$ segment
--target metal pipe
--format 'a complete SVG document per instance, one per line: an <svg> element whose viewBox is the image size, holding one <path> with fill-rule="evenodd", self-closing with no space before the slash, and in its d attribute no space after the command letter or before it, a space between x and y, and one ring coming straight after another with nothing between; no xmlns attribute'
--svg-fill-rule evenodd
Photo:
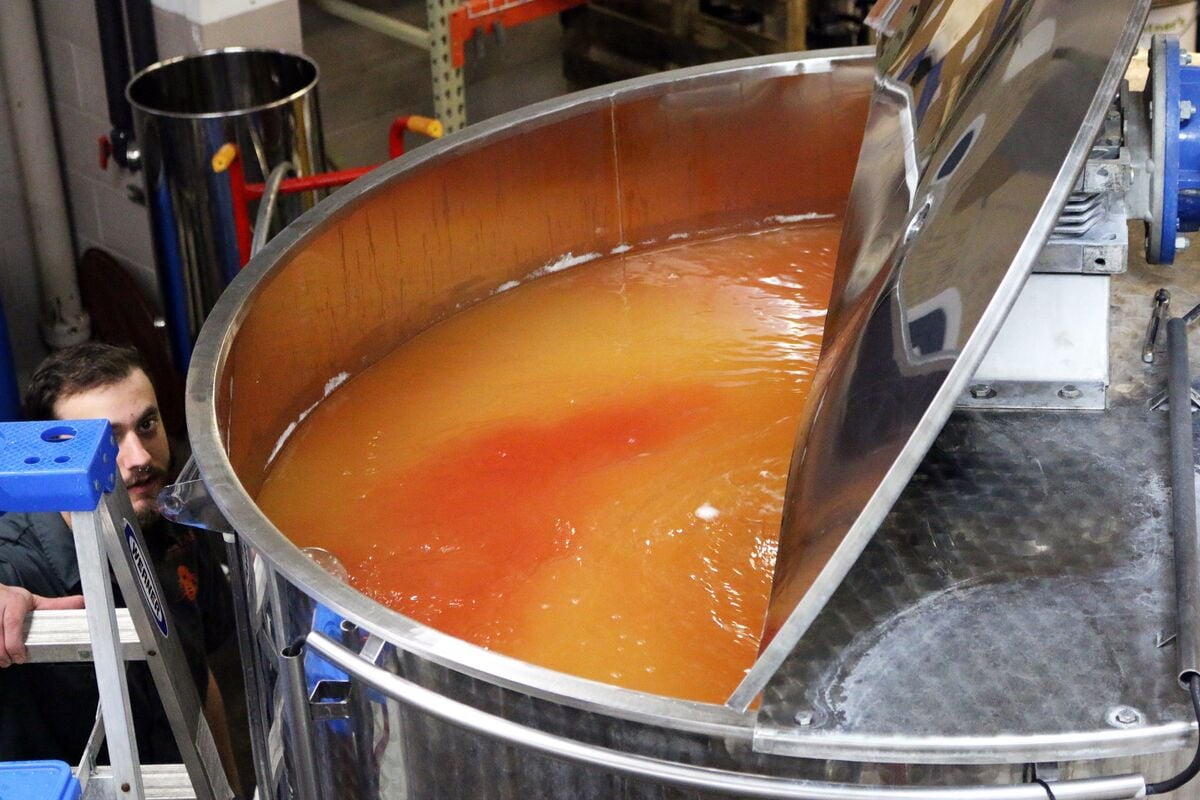
<svg viewBox="0 0 1200 800"><path fill-rule="evenodd" d="M427 51L432 49L432 39L429 31L375 11L368 9L346 0L314 0L315 4L327 13Z"/></svg>
<svg viewBox="0 0 1200 800"><path fill-rule="evenodd" d="M124 3L120 0L94 0L101 51L101 57L109 119L111 127L108 137L107 148L113 159L123 168L136 170L140 165L139 155L134 141L132 111L124 92L131 75ZM102 166L107 170L107 159L103 159Z"/></svg>
<svg viewBox="0 0 1200 800"><path fill-rule="evenodd" d="M315 175L286 179L280 182L279 192L285 194L291 194L321 189L339 187L347 184L359 178L377 167L367 166L336 171L321 173ZM245 184L245 194L248 200L258 199L266 192L265 184Z"/></svg>
<svg viewBox="0 0 1200 800"><path fill-rule="evenodd" d="M362 659L336 641L315 630L307 636L306 643L335 666L388 696L448 723L514 746L536 750L547 756L581 764L633 778L740 797L789 798L796 800L1044 800L1050 795L1041 784L962 787L898 787L844 784L757 775L681 764L638 755L632 755L542 732L459 702L411 682ZM1140 774L1103 778L1049 782L1054 797L1060 800L1128 800L1144 796L1146 782Z"/></svg>
<svg viewBox="0 0 1200 800"><path fill-rule="evenodd" d="M269 239L271 225L278 199L280 184L288 172L295 172L291 162L284 161L273 168L265 181L265 186L256 216L254 230L249 252L251 258L259 252Z"/></svg>
<svg viewBox="0 0 1200 800"><path fill-rule="evenodd" d="M1200 542L1197 538L1194 430L1191 406L1191 382L1188 355L1187 328L1183 318L1173 318L1167 324L1169 365L1168 379L1169 419L1171 450L1172 503L1176 596L1176 619L1179 681L1186 686L1190 674L1200 675L1200 638L1196 629L1200 614Z"/></svg>
<svg viewBox="0 0 1200 800"><path fill-rule="evenodd" d="M261 653L256 647L250 609L244 591L233 591L235 625L241 658L252 757L256 778L257 796L265 800L275 800L275 787L271 777L269 746L269 736L264 722L269 718L269 694L258 678ZM239 545L236 533L224 533L224 538L231 582L234 586L243 587L248 585L245 581L244 549Z"/></svg>
<svg viewBox="0 0 1200 800"><path fill-rule="evenodd" d="M294 776L296 780L294 788L297 797L315 800L320 797L315 768L317 755L313 740L304 666L304 641L300 640L280 650L280 678L284 683L284 713L294 748L289 748Z"/></svg>
<svg viewBox="0 0 1200 800"><path fill-rule="evenodd" d="M189 294L185 286L186 274L180 253L180 243L174 224L173 204L168 184L161 180L152 190L149 206L152 229L155 233L155 248L161 292L168 319L176 323L168 326L168 335L175 364L180 371L186 372L191 358L192 340L186 322L195 311L189 309Z"/></svg>
<svg viewBox="0 0 1200 800"><path fill-rule="evenodd" d="M378 798L380 793L378 783L378 766L374 748L375 736L374 715L366 688L360 683L351 681L349 698L356 761L357 793L360 798ZM340 627L343 645L349 648L358 643L359 637L358 627L349 621L343 620Z"/></svg>
<svg viewBox="0 0 1200 800"><path fill-rule="evenodd" d="M0 3L0 55L17 155L22 178L42 297L41 333L49 347L58 348L90 339L90 322L81 302L62 178L57 156L58 148L45 83L35 15L32 0L6 0Z"/></svg>

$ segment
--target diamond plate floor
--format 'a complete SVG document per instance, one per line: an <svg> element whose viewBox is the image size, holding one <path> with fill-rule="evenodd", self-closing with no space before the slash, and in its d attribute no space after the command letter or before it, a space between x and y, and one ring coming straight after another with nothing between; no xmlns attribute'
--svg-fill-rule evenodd
<svg viewBox="0 0 1200 800"><path fill-rule="evenodd" d="M1139 355L1154 290L1170 286L1175 315L1190 309L1200 285L1195 269L1153 267L1140 262L1140 236L1131 236L1131 270L1113 280L1109 408L1103 412L956 412L887 519L810 632L766 690L759 725L774 752L812 752L812 743L835 738L867 742L899 737L916 747L934 737L1022 737L1042 758L1078 756L1106 735L1192 721L1190 705L1176 682L1174 596L1166 413L1149 410L1149 398L1166 385L1165 354L1146 366ZM1126 727L1111 720L1117 707L1130 708L1137 720ZM1164 745L1129 740L1126 752L1152 751ZM1028 749L1010 754L1012 761L1031 755ZM1191 349L1195 369L1200 338Z"/></svg>

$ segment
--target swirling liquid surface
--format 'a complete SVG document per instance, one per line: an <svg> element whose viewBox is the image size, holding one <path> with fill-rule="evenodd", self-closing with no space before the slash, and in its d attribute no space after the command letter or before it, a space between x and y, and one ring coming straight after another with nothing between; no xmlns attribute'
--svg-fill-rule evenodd
<svg viewBox="0 0 1200 800"><path fill-rule="evenodd" d="M354 586L377 601L454 636L532 663L603 682L698 701L722 703L754 660L769 593L785 482L799 417L819 353L839 228L825 221L617 254L527 282L438 323L337 389L306 417L278 454L257 503L297 545L325 547L344 562Z"/></svg>

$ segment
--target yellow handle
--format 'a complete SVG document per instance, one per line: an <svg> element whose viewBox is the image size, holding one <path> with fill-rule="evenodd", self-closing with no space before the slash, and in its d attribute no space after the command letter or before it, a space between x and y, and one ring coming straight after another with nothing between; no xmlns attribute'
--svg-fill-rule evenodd
<svg viewBox="0 0 1200 800"><path fill-rule="evenodd" d="M419 133L434 139L440 138L444 132L443 125L439 120L422 116L414 115L409 117L406 127L412 132Z"/></svg>
<svg viewBox="0 0 1200 800"><path fill-rule="evenodd" d="M219 173L225 172L237 157L237 150L236 146L230 143L226 143L217 150L212 157L211 162L212 168L214 172Z"/></svg>

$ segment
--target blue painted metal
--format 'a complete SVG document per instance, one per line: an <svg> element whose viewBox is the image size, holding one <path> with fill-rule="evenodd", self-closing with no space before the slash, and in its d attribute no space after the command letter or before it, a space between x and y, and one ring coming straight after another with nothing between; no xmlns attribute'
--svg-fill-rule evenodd
<svg viewBox="0 0 1200 800"><path fill-rule="evenodd" d="M1167 63L1178 64L1179 75L1178 84L1181 105L1189 103L1194 110L1189 119L1185 120L1181 117L1178 140L1178 205L1177 214L1179 231L1192 232L1200 230L1200 66L1183 65L1181 57Z"/></svg>
<svg viewBox="0 0 1200 800"><path fill-rule="evenodd" d="M18 512L91 511L96 509L103 493L112 491L115 486L118 448L108 420L74 420L68 421L10 422L0 424L0 510Z"/></svg>
<svg viewBox="0 0 1200 800"><path fill-rule="evenodd" d="M0 763L0 798L7 800L77 800L80 796L80 786L69 765L63 761L28 761Z"/></svg>
<svg viewBox="0 0 1200 800"><path fill-rule="evenodd" d="M152 224L157 234L155 244L169 337L176 366L183 373L187 372L193 345L190 330L184 272L184 262L179 239L175 227L175 214L167 180L160 176L150 194L150 208Z"/></svg>
<svg viewBox="0 0 1200 800"><path fill-rule="evenodd" d="M1166 68L1163 75L1154 78L1164 80L1165 92L1165 109L1154 108L1152 113L1164 115L1165 134L1164 151L1164 182L1161 226L1162 232L1160 251L1156 260L1160 263L1173 263L1175 256L1175 243L1178 230L1178 189L1179 155L1180 50L1178 40L1173 37L1164 40Z"/></svg>
<svg viewBox="0 0 1200 800"><path fill-rule="evenodd" d="M1163 155L1162 238L1159 253L1150 255L1152 260L1161 263L1172 263L1176 255L1176 234L1200 230L1200 112L1200 66L1190 66L1190 59L1182 53L1177 38L1166 37L1154 44L1164 48L1164 74L1155 74L1152 79L1164 82L1164 108L1153 108L1153 114L1163 114L1165 137L1162 151ZM1191 114L1183 114L1182 107L1190 104Z"/></svg>
<svg viewBox="0 0 1200 800"><path fill-rule="evenodd" d="M15 364L8 331L6 315L2 304L0 304L0 421L19 420L21 415L20 404L16 375Z"/></svg>
<svg viewBox="0 0 1200 800"><path fill-rule="evenodd" d="M206 177L209 202L209 214L212 221L212 243L219 256L214 267L219 270L224 286L236 277L242 266L237 241L237 226L230 179L228 173L218 173L209 169ZM211 163L213 155L227 142L236 141L236 131L230 128L227 118L205 120L203 127L209 148L205 163Z"/></svg>

